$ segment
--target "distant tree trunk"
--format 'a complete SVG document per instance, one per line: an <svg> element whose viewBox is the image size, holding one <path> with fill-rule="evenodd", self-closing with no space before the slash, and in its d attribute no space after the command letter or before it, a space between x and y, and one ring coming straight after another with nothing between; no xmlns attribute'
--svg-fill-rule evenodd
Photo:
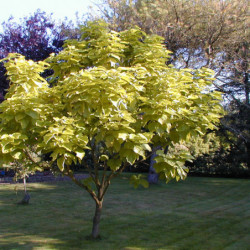
<svg viewBox="0 0 250 250"><path fill-rule="evenodd" d="M95 239L100 237L99 232L99 227L101 215L102 207L102 201L98 202L96 202L96 207L95 214L93 220L92 235L91 233L92 238L94 238Z"/></svg>
<svg viewBox="0 0 250 250"><path fill-rule="evenodd" d="M27 193L26 181L26 177L23 178L24 190L26 196Z"/></svg>
<svg viewBox="0 0 250 250"><path fill-rule="evenodd" d="M250 143L248 140L246 143L247 157L247 167L250 168Z"/></svg>
<svg viewBox="0 0 250 250"><path fill-rule="evenodd" d="M248 53L249 51L248 44L244 43L242 47L242 59L243 59L241 63L240 67L243 73L243 82L245 90L245 102L248 106L249 104L249 93L250 89L249 76L249 64L248 57L249 59Z"/></svg>
<svg viewBox="0 0 250 250"><path fill-rule="evenodd" d="M152 154L150 160L150 164L148 178L148 182L151 184L157 184L159 179L159 174L157 173L156 172L154 168L155 160L154 160L157 155L156 153L158 149L159 150L163 148L160 146L156 146L158 147L153 147L152 152ZM167 146L164 151L165 154L167 154L168 150L168 146Z"/></svg>
<svg viewBox="0 0 250 250"><path fill-rule="evenodd" d="M248 106L250 104L249 101L249 77L247 72L244 73L244 77L245 91L245 97L246 95L245 101Z"/></svg>
<svg viewBox="0 0 250 250"><path fill-rule="evenodd" d="M26 181L26 177L23 178L24 190L25 194L23 198L18 204L23 205L28 205L29 204L30 196L27 192Z"/></svg>
<svg viewBox="0 0 250 250"><path fill-rule="evenodd" d="M155 162L154 158L157 156L156 151L162 148L160 147L162 146L156 146L158 147L153 147L152 152L152 154L150 160L150 164L148 176L148 181L150 184L154 184L158 183L159 176L156 172L154 168L154 164Z"/></svg>

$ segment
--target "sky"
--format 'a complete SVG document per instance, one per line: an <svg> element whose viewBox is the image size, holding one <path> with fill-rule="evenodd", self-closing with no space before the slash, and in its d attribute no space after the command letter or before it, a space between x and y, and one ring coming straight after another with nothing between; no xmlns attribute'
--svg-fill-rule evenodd
<svg viewBox="0 0 250 250"><path fill-rule="evenodd" d="M3 22L8 20L11 15L18 21L19 19L34 13L38 9L40 9L48 14L53 13L53 17L57 20L61 19L62 20L66 17L70 19L74 20L76 12L79 12L79 16L81 16L88 11L88 6L92 6L95 7L95 3L101 2L98 0L0 0L0 25Z"/></svg>

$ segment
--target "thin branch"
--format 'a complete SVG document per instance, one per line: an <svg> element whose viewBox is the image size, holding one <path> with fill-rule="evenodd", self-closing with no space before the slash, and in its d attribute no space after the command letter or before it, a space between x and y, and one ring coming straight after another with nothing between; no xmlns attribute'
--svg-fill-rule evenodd
<svg viewBox="0 0 250 250"><path fill-rule="evenodd" d="M98 166L97 162L98 163L96 156L96 145L94 141L93 140L93 145L91 145L91 150L92 158L94 166L95 176L95 183L97 188L100 188L100 184L101 186L99 179Z"/></svg>
<svg viewBox="0 0 250 250"><path fill-rule="evenodd" d="M127 161L126 163L123 163L125 164L121 167L120 168L117 172L113 171L112 172L108 177L105 182L104 184L104 188L103 193L102 193L100 198L102 199L104 196L110 184L111 178L112 180L115 176L116 177L124 171L124 170L128 165Z"/></svg>
<svg viewBox="0 0 250 250"><path fill-rule="evenodd" d="M106 177L105 179L107 170L108 168L106 160L104 163L104 171L102 177L101 186L104 187L105 183L105 181Z"/></svg>
<svg viewBox="0 0 250 250"><path fill-rule="evenodd" d="M227 91L218 85L219 84L213 83L213 85L217 88L223 93L230 95L233 99L233 100L237 102L237 104L241 106L241 105L249 109L250 109L250 105L249 105L245 103L241 102L236 98L235 97L231 92L232 91ZM222 80L219 80L225 83L227 83Z"/></svg>
<svg viewBox="0 0 250 250"><path fill-rule="evenodd" d="M99 203L99 201L94 191L90 189L85 185L83 183L76 179L73 173L70 169L69 166L66 166L66 171L62 171L62 173L71 178L71 179L74 183L80 187L85 189L91 196L96 202L97 203Z"/></svg>
<svg viewBox="0 0 250 250"><path fill-rule="evenodd" d="M23 149L23 151L30 161L32 161L32 163L33 163L40 168L44 168L38 163L40 162L35 161L27 149ZM48 166L49 168L53 165L54 161L51 161L49 165Z"/></svg>
<svg viewBox="0 0 250 250"><path fill-rule="evenodd" d="M91 168L88 164L86 160L83 158L83 161L85 166L93 181L95 181L95 177L94 176Z"/></svg>
<svg viewBox="0 0 250 250"><path fill-rule="evenodd" d="M246 144L249 140L248 138L243 136L241 132L232 127L225 124L226 123L221 122L224 127L235 135L239 138L241 138Z"/></svg>

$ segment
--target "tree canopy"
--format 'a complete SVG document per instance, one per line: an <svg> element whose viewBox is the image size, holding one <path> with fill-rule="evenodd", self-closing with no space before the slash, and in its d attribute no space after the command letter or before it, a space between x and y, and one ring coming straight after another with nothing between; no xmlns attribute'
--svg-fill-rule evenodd
<svg viewBox="0 0 250 250"><path fill-rule="evenodd" d="M156 35L148 35L137 27L121 32L117 32L110 30L105 22L99 20L83 26L81 32L81 39L65 41L63 50L57 54L52 54L44 61L34 62L19 54L10 54L4 59L5 65L10 83L10 87L4 101L0 105L0 158L2 162L32 160L29 150L30 146L37 152L50 154L51 165L56 164L62 173L69 176L76 184L87 190L96 203L96 208L92 236L98 238L100 215L103 199L112 178L116 176L123 171L125 167L149 156L153 146L171 147L175 144L203 134L209 129L215 129L223 112L220 102L222 95L211 88L213 71L205 68L196 70L188 69L177 69L170 65L165 65L170 53L165 49L163 38ZM184 165L187 160L191 160L190 152L181 149L173 154L166 154L160 149L157 153L155 169L167 182L172 179L185 179L188 170ZM81 162L89 172L90 177L82 182L76 179L71 169L72 163ZM135 176L131 178L131 184L147 186L147 180ZM47 69L53 70L54 74L45 79L40 75ZM90 153L92 160L91 165L86 160L86 153ZM100 173L100 169L105 170Z"/></svg>

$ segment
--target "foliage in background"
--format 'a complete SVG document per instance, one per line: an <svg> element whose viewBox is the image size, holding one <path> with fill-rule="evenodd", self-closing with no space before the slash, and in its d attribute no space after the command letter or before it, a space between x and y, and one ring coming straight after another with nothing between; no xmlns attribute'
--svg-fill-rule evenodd
<svg viewBox="0 0 250 250"><path fill-rule="evenodd" d="M205 176L249 177L250 176L250 172L247 164L249 160L249 156L244 145L238 143L238 141L233 134L225 130L223 132L221 128L218 131L209 133L204 136L193 138L187 143L177 144L167 152L173 154L178 153L179 149L189 150L194 159L192 162L187 162L187 167L188 165L190 175ZM222 136L222 133L228 133L224 136Z"/></svg>

